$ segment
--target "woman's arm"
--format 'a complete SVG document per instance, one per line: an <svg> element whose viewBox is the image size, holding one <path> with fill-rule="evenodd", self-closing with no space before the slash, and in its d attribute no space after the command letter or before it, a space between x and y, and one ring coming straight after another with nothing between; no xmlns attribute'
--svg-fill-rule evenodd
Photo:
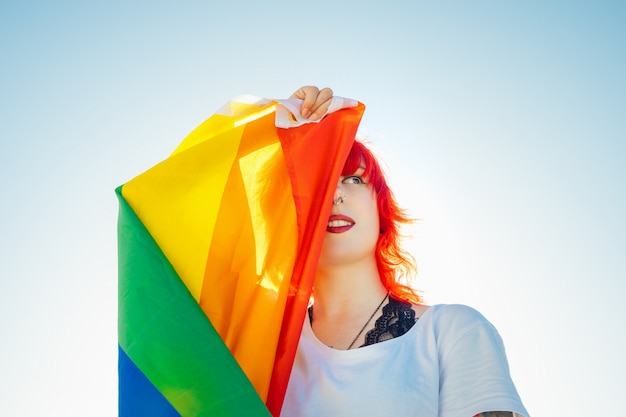
<svg viewBox="0 0 626 417"><path fill-rule="evenodd" d="M478 414L473 417L523 417L523 416L517 413L513 412L493 411L495 412L485 412Z"/></svg>

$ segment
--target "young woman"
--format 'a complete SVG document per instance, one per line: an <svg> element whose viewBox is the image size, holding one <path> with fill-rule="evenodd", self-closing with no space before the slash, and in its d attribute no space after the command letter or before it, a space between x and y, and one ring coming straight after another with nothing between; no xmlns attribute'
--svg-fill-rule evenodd
<svg viewBox="0 0 626 417"><path fill-rule="evenodd" d="M503 345L497 331L480 313L466 306L454 305L425 306L412 289L397 282L399 276L415 273L413 261L399 246L399 225L410 221L399 208L388 186L376 159L366 147L357 141L351 151L336 187L324 242L314 285L314 302L305 321L281 416L285 417L306 416L349 416L482 417L528 416L511 380ZM333 95L332 90L303 87L292 96L303 100L301 111L303 117L318 119L326 112Z"/></svg>

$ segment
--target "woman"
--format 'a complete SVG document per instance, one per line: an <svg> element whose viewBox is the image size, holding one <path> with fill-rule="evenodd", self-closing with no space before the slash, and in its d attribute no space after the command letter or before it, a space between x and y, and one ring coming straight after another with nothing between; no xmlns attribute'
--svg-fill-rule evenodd
<svg viewBox="0 0 626 417"><path fill-rule="evenodd" d="M336 187L327 229L314 285L314 302L305 321L281 416L438 416L461 417L528 416L511 380L502 342L495 328L479 313L468 307L456 305L425 306L412 289L398 283L396 277L414 272L413 259L399 248L399 225L410 221L399 208L389 189L376 159L361 143L355 142ZM318 120L327 110L333 95L329 88L303 87L291 96L303 100L301 115Z"/></svg>

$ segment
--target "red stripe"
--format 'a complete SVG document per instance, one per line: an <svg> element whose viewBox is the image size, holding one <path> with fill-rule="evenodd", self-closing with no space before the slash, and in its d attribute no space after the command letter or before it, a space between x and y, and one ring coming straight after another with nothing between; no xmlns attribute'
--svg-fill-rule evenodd
<svg viewBox="0 0 626 417"><path fill-rule="evenodd" d="M360 103L357 107L338 111L329 115L321 123L304 125L296 129L278 129L292 186L297 213L299 238L299 248L291 283L291 290L287 300L267 402L268 407L273 416L279 416L293 363L307 307L311 293L334 191L342 169L355 137L365 106Z"/></svg>

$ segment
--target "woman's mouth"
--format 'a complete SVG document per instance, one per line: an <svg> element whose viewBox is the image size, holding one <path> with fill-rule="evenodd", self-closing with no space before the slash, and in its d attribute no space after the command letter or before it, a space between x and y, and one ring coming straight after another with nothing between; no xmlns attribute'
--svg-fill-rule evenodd
<svg viewBox="0 0 626 417"><path fill-rule="evenodd" d="M330 233L342 233L352 228L355 224L354 220L347 216L334 214L329 217L327 225L326 231Z"/></svg>

